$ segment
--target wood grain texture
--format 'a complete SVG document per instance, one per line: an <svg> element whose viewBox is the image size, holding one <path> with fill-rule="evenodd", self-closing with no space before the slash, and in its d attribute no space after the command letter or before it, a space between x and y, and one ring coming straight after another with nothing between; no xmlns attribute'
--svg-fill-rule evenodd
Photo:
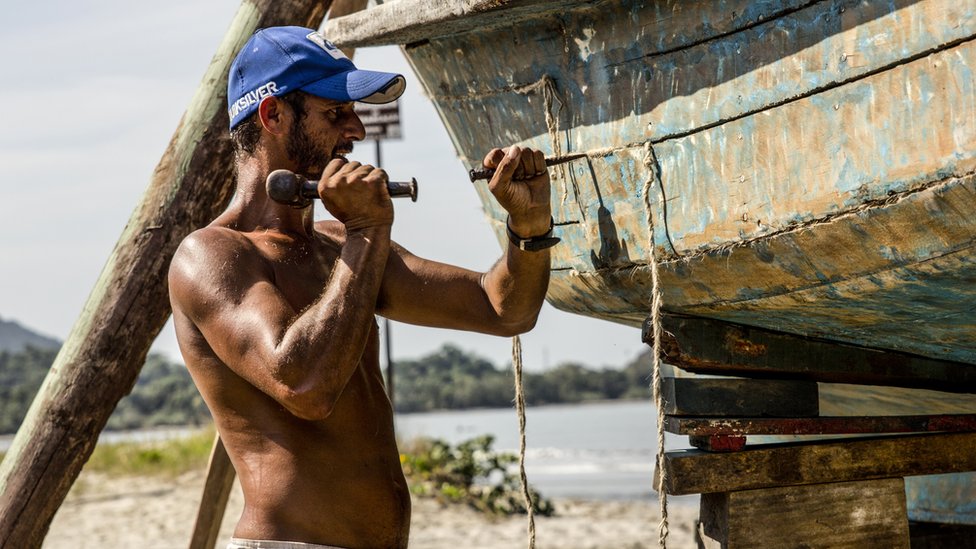
<svg viewBox="0 0 976 549"><path fill-rule="evenodd" d="M708 452L736 452L741 451L746 446L747 440L745 436L733 435L691 435L688 437L690 446Z"/></svg>
<svg viewBox="0 0 976 549"><path fill-rule="evenodd" d="M971 37L974 12L972 5L948 0L862 2L858 0L839 0L823 2L660 2L638 1L581 5L567 11L555 5L546 15L503 29L481 29L454 36L445 36L408 48L408 54L447 125L454 131L458 151L473 162L481 157L468 153L492 138L531 140L550 146L545 118L525 115L540 112L540 94L518 94L518 88L534 83L545 73L554 78L563 103L558 113L565 146L577 151L661 141L714 126L852 81ZM523 60L516 63L498 52L502 48L518 51Z"/></svg>
<svg viewBox="0 0 976 549"><path fill-rule="evenodd" d="M976 470L976 453L971 451L976 445L976 433L953 433L876 438L846 439L841 441L747 446L743 451L726 454L711 454L695 450L668 452L665 459L667 492L672 495L736 491L783 486L790 486L956 472Z"/></svg>
<svg viewBox="0 0 976 549"><path fill-rule="evenodd" d="M549 301L562 310L639 326L650 307L649 240L662 263L661 286L669 311L698 315L792 334L976 365L976 114L974 1L936 0L738 2L625 0L573 6L559 2L550 13L512 18L505 27L441 26L434 35L412 35L406 51L447 128L462 163L473 164L490 147L512 143L561 152L590 151L590 157L554 171L553 208L563 242L554 249ZM475 187L504 246L504 217L483 186ZM534 85L546 77L553 79L555 96L548 113L559 124L553 136L547 127L545 98ZM364 25L356 36L377 41L391 29ZM643 208L645 182L651 183L650 223Z"/></svg>
<svg viewBox="0 0 976 549"><path fill-rule="evenodd" d="M662 392L665 413L670 416L766 417L790 418L818 416L819 411L819 394L817 384L813 382L778 380L700 378L677 378L667 377L662 380Z"/></svg>
<svg viewBox="0 0 976 549"><path fill-rule="evenodd" d="M964 363L936 360L919 356L841 344L817 339L800 337L787 333L692 316L666 314L661 317L665 335L662 339L662 360L688 371L697 373L841 383L851 383L933 389L947 392L976 393L976 368ZM643 340L649 343L652 323L647 318L642 328Z"/></svg>
<svg viewBox="0 0 976 549"><path fill-rule="evenodd" d="M866 549L909 549L909 531L905 505L904 483L902 479L877 480L755 490L702 495L700 519L711 546L726 549L792 549L800 547L807 549L832 549L840 547L854 547Z"/></svg>
<svg viewBox="0 0 976 549"><path fill-rule="evenodd" d="M327 20L329 21L354 14L363 10L367 7L368 0L332 0L327 13ZM340 49L348 58L353 59L355 52L355 46L345 46Z"/></svg>
<svg viewBox="0 0 976 549"><path fill-rule="evenodd" d="M693 436L795 435L856 434L885 433L954 432L976 432L976 414L960 414L956 415L876 416L832 416L800 418L715 417L687 417L667 416L665 420L666 431L676 434Z"/></svg>
<svg viewBox="0 0 976 549"><path fill-rule="evenodd" d="M400 1L381 3L364 13L329 22L325 28L325 34L331 41L344 47L360 47L393 44L408 44L442 36L468 32L473 29L479 29L504 27L555 9L566 9L581 5L594 4L597 0L454 0L450 2L431 2L427 0Z"/></svg>
<svg viewBox="0 0 976 549"><path fill-rule="evenodd" d="M959 549L976 549L976 525L951 524L916 522L909 522L909 529L912 549L942 549L946 548Z"/></svg>
<svg viewBox="0 0 976 549"><path fill-rule="evenodd" d="M976 65L976 2L943 0L764 2L655 2L635 0L557 6L498 28L473 26L413 44L406 51L447 127L461 160L471 165L491 147L514 142L552 152L591 151L591 156L555 170L553 207L563 243L553 250L553 276L548 300L560 309L637 325L649 307L648 236L663 259L662 287L667 308L805 335L975 364L976 285L970 275L976 262L976 217L972 174L976 173L976 94L971 67ZM504 244L504 216L483 185L475 186ZM544 76L553 79L555 96L548 108L558 127L554 137L547 126L547 102L537 85ZM389 21L356 31L377 38L397 26ZM644 183L651 180L652 206L650 227L642 204ZM498 18L514 3L501 2Z"/></svg>
<svg viewBox="0 0 976 549"><path fill-rule="evenodd" d="M215 437L208 465L208 470L193 533L189 545L189 549L214 549L218 537L227 503L236 478L236 472L219 435Z"/></svg>
<svg viewBox="0 0 976 549"><path fill-rule="evenodd" d="M234 177L226 107L226 80L229 67L238 50L257 28L279 24L319 25L330 2L313 0L246 0L241 6L154 173L141 203L137 206L111 254L85 306L56 359L0 467L0 547L15 549L39 547L54 515L94 447L99 434L118 401L131 390L151 344L170 315L166 275L173 252L186 235L208 223L224 209L233 191Z"/></svg>

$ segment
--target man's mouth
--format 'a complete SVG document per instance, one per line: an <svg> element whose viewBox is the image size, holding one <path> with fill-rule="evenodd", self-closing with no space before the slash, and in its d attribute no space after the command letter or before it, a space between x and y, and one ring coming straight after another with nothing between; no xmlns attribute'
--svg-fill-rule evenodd
<svg viewBox="0 0 976 549"><path fill-rule="evenodd" d="M353 145L350 143L336 146L333 152L333 158L340 158L345 159L346 155L350 154L353 150Z"/></svg>

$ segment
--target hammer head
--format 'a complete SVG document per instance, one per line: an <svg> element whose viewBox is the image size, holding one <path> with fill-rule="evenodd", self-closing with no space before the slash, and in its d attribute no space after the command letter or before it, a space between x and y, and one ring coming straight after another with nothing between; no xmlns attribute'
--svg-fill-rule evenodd
<svg viewBox="0 0 976 549"><path fill-rule="evenodd" d="M288 170L280 169L274 171L269 174L266 180L266 190L270 198L279 203L292 206L298 208L304 208L310 205L312 201L303 196L302 189L305 179Z"/></svg>

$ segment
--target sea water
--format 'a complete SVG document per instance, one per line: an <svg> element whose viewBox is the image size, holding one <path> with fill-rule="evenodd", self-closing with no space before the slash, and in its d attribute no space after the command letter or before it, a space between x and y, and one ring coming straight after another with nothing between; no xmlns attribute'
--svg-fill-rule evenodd
<svg viewBox="0 0 976 549"><path fill-rule="evenodd" d="M614 499L656 499L657 495L653 488L653 474L656 451L656 412L653 402L649 401L608 401L592 403L529 407L526 411L526 469L530 484L547 497L609 500ZM519 445L517 416L514 408L485 409L402 414L396 415L396 430L401 440L422 436L442 439L453 444L485 434L494 436L494 450L517 454ZM192 428L172 428L101 434L101 442L142 442L180 438L199 432ZM687 437L667 434L665 439L668 450L689 448ZM669 497L669 501L680 504L696 504L698 496ZM7 450L13 436L0 437L0 452Z"/></svg>
<svg viewBox="0 0 976 549"><path fill-rule="evenodd" d="M531 484L547 497L591 499L648 499L658 497L653 488L653 473L656 450L656 412L653 402L649 401L613 401L581 404L529 407L526 411L526 470ZM518 422L515 410L510 408L398 414L396 427L399 437L404 440L419 436L439 438L454 444L486 433L495 436L494 450L518 453ZM666 446L669 450L689 447L687 437L666 435ZM676 503L695 503L697 496L673 498Z"/></svg>

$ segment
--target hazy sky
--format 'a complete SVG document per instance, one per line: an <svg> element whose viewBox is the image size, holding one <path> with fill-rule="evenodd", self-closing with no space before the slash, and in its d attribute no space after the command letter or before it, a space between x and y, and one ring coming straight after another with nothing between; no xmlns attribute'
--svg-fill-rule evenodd
<svg viewBox="0 0 976 549"><path fill-rule="evenodd" d="M0 242L0 316L62 339L66 338L118 237L149 182L149 178L240 3L232 0L150 2L114 0L19 2L0 0L4 15L4 30L0 37L0 103L4 108L4 128L0 135L0 231L4 236ZM397 201L394 238L417 255L485 271L501 253L498 243L486 222L480 203L437 115L396 46L358 50L355 60L359 66L405 73L409 84L400 108L404 140L383 142L382 162L393 179L417 178L420 184L419 202ZM643 350L638 329L564 313L546 305L536 329L522 339L527 369L537 370L571 360L595 366L624 364ZM509 361L509 339L393 324L393 351L396 358L415 358L450 341L501 364ZM165 327L153 350L179 358L171 325ZM366 162L374 162L374 143L363 142L350 157Z"/></svg>

